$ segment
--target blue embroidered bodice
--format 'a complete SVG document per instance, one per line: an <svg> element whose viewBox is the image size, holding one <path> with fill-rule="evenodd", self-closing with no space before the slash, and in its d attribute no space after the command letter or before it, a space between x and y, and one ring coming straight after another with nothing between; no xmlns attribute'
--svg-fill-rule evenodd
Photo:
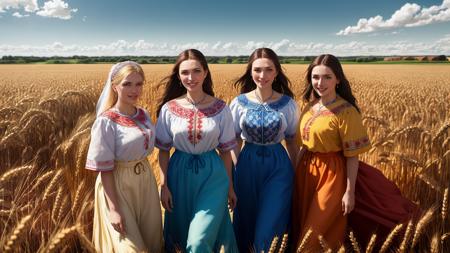
<svg viewBox="0 0 450 253"><path fill-rule="evenodd" d="M247 108L243 123L243 130L248 134L248 141L255 143L262 144L275 143L282 126L282 118L279 109L283 107L288 103L290 99L288 96L284 95L278 100L272 103L265 103L261 104L250 101L245 95L239 95L238 100L242 106Z"/></svg>

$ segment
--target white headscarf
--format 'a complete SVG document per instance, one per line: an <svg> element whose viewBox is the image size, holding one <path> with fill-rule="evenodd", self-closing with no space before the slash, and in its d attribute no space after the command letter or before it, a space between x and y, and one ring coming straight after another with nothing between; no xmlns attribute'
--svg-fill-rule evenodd
<svg viewBox="0 0 450 253"><path fill-rule="evenodd" d="M114 77L119 71L119 70L128 65L140 66L139 64L133 61L125 61L117 63L116 64L112 66L108 76L108 78L105 84L101 94L97 102L96 109L96 114L97 118L101 113L100 110L107 101L107 98L109 98L111 94L110 94L112 91L111 87L112 83L112 80Z"/></svg>

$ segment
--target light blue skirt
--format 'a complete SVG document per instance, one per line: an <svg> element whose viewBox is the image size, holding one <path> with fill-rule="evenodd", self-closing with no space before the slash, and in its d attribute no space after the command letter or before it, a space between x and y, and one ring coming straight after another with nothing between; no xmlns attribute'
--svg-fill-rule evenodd
<svg viewBox="0 0 450 253"><path fill-rule="evenodd" d="M169 160L169 164L167 176L169 190L171 191L174 207L172 212L165 212L164 229L165 248L167 252L174 252L178 250L182 252L219 252L222 246L226 252L238 252L230 217L227 206L229 180L223 162L215 150L196 155L191 154L176 150Z"/></svg>
<svg viewBox="0 0 450 253"><path fill-rule="evenodd" d="M279 244L284 234L288 232L289 228L291 203L294 173L291 162L285 149L281 144L275 144L266 146L249 143L245 143L244 147L240 153L234 174L234 184L238 202L233 214L233 224L238 245L239 252L268 252L272 241L276 235L279 239Z"/></svg>

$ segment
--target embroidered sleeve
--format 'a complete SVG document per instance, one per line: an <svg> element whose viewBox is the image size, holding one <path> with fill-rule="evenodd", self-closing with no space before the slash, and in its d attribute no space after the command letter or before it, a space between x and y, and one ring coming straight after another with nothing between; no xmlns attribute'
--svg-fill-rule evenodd
<svg viewBox="0 0 450 253"><path fill-rule="evenodd" d="M229 107L225 105L225 107L221 113L220 122L219 127L220 125L220 132L218 149L221 151L228 151L232 149L237 145L236 136L233 126L233 118Z"/></svg>
<svg viewBox="0 0 450 253"><path fill-rule="evenodd" d="M98 117L95 121L91 129L91 138L88 152L86 165L86 169L97 171L110 171L114 169L115 149L115 135L113 126L111 125L111 121L104 117Z"/></svg>
<svg viewBox="0 0 450 253"><path fill-rule="evenodd" d="M230 105L234 130L236 134L236 136L240 136L240 135L242 131L240 126L241 112L241 107L240 109L238 98L234 98L236 99L233 99Z"/></svg>
<svg viewBox="0 0 450 253"><path fill-rule="evenodd" d="M342 147L344 154L344 156L349 157L355 156L359 154L363 153L369 150L371 146L366 130L362 124L362 119L360 113L352 106L345 110L338 116L339 120L339 132L342 143Z"/></svg>
<svg viewBox="0 0 450 253"><path fill-rule="evenodd" d="M296 135L298 128L300 115L297 103L293 100L291 100L289 104L287 106L286 115L285 115L287 123L287 127L285 131L285 139L293 139Z"/></svg>
<svg viewBox="0 0 450 253"><path fill-rule="evenodd" d="M156 135L155 146L160 149L163 150L169 151L173 145L173 139L172 135L170 131L170 124L171 126L170 118L168 114L169 112L166 103L161 109L156 125Z"/></svg>

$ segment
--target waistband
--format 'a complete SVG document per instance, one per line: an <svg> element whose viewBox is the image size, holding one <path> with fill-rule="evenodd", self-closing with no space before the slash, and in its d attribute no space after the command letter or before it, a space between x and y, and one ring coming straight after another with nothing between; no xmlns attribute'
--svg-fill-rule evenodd
<svg viewBox="0 0 450 253"><path fill-rule="evenodd" d="M144 163L148 163L148 161L146 157L143 158L138 160L124 161L114 161L114 162L117 167L126 168L132 168L139 164L139 163L144 164Z"/></svg>

